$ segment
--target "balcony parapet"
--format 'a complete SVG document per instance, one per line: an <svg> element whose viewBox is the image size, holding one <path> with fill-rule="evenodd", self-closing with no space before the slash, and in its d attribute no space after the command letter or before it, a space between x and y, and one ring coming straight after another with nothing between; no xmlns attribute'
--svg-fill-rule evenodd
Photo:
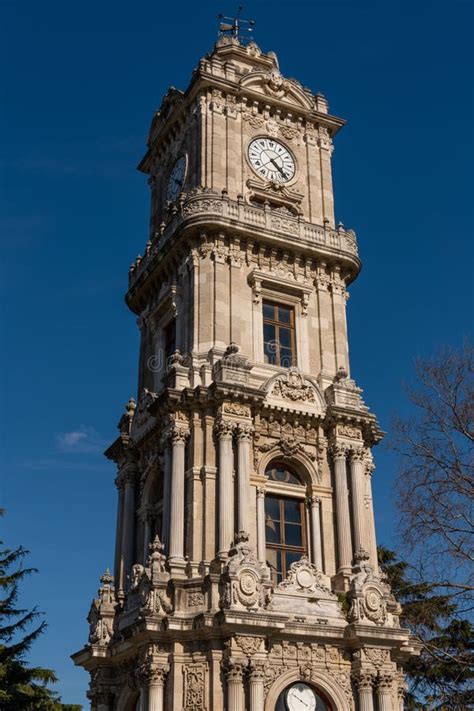
<svg viewBox="0 0 474 711"><path fill-rule="evenodd" d="M200 189L182 196L180 200L169 208L170 217L167 223L162 223L152 240L148 242L144 256L139 255L129 269L129 288L133 285L151 263L158 252L164 248L172 235L177 231L196 226L204 226L210 223L223 227L229 225L235 230L238 225L244 232L249 231L254 239L269 233L286 239L295 248L300 244L307 248L318 247L346 258L358 264L358 252L356 234L352 229L346 230L341 223L336 229L311 223L299 215L295 215L285 206L272 207L269 203L261 206L247 204L242 197L232 201L224 190L221 194L211 189Z"/></svg>

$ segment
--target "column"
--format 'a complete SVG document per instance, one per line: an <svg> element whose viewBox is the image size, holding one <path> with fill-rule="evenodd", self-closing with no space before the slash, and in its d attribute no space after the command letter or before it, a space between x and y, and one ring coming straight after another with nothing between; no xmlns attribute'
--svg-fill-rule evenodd
<svg viewBox="0 0 474 711"><path fill-rule="evenodd" d="M124 504L124 488L123 481L118 475L115 481L118 495L117 504L116 534L115 543L114 574L114 580L116 581L117 591L118 592L121 586L122 558L122 535Z"/></svg>
<svg viewBox="0 0 474 711"><path fill-rule="evenodd" d="M359 702L359 711L373 711L374 707L373 700L373 694L374 676L369 672L360 671L358 675L354 676L354 680L358 690Z"/></svg>
<svg viewBox="0 0 474 711"><path fill-rule="evenodd" d="M253 432L253 426L245 424L239 424L237 430L238 460L238 531L244 531L249 532L249 522L248 517L250 493L249 473L250 457L250 445Z"/></svg>
<svg viewBox="0 0 474 711"><path fill-rule="evenodd" d="M232 436L232 424L222 420L217 427L219 446L219 467L218 471L219 487L219 556L226 556L233 541L234 535L234 512L233 489L233 459Z"/></svg>
<svg viewBox="0 0 474 711"><path fill-rule="evenodd" d="M392 711L393 708L392 703L392 678L390 675L380 674L377 681L377 691L378 711Z"/></svg>
<svg viewBox="0 0 474 711"><path fill-rule="evenodd" d="M321 516L320 511L321 499L316 496L312 496L309 501L311 509L311 538L313 561L314 564L319 571L323 571L322 551L321 530Z"/></svg>
<svg viewBox="0 0 474 711"><path fill-rule="evenodd" d="M228 705L228 711L244 711L243 669L243 664L230 660L226 673L227 683Z"/></svg>
<svg viewBox="0 0 474 711"><path fill-rule="evenodd" d="M185 442L188 434L185 430L176 429L171 432L172 452L171 460L170 513L169 558L170 566L177 562L184 563L184 514L185 492Z"/></svg>
<svg viewBox="0 0 474 711"><path fill-rule="evenodd" d="M365 520L364 491L364 452L362 448L357 448L350 451L350 465L352 498L352 509L354 537L354 548L356 554L362 551L367 551Z"/></svg>
<svg viewBox="0 0 474 711"><path fill-rule="evenodd" d="M134 550L135 516L135 499L136 469L131 467L124 472L124 505L122 535L122 559L123 561L119 588L122 590L129 586L127 579L130 573L133 564Z"/></svg>
<svg viewBox="0 0 474 711"><path fill-rule="evenodd" d="M407 686L404 679L403 672L402 673L402 678L399 680L397 688L398 711L404 711L405 705L405 697L407 689Z"/></svg>
<svg viewBox="0 0 474 711"><path fill-rule="evenodd" d="M106 691L99 691L96 696L95 700L97 705L97 711L109 711L112 707L112 696L110 692Z"/></svg>
<svg viewBox="0 0 474 711"><path fill-rule="evenodd" d="M264 667L263 662L252 662L250 668L249 680L250 700L250 707L249 711L262 711L264 707Z"/></svg>
<svg viewBox="0 0 474 711"><path fill-rule="evenodd" d="M368 531L369 549L370 563L375 573L378 574L378 561L375 524L372 491L371 481L372 479L372 473L374 469L374 465L371 463L367 466L368 472L366 475L366 491L367 495L366 506L366 515Z"/></svg>
<svg viewBox="0 0 474 711"><path fill-rule="evenodd" d="M161 540L165 547L165 551L166 555L169 555L169 539L170 517L170 493L171 471L171 451L168 443L166 443L164 453L164 476L163 499L163 508L162 521Z"/></svg>
<svg viewBox="0 0 474 711"><path fill-rule="evenodd" d="M336 502L337 530L339 565L339 572L347 574L351 572L352 553L351 534L348 494L346 463L346 447L339 444L332 445L332 453L334 464L334 471Z"/></svg>
<svg viewBox="0 0 474 711"><path fill-rule="evenodd" d="M152 669L150 673L150 678L148 692L148 707L147 711L164 711L164 686L167 669L163 668Z"/></svg>
<svg viewBox="0 0 474 711"><path fill-rule="evenodd" d="M150 552L149 550L149 546L151 542L152 535L151 520L152 515L147 506L147 508L143 515L144 532L143 545L143 561L145 566L147 561Z"/></svg>
<svg viewBox="0 0 474 711"><path fill-rule="evenodd" d="M266 490L264 486L259 486L257 489L257 557L260 562L265 563L266 561L266 543L265 520L265 496Z"/></svg>

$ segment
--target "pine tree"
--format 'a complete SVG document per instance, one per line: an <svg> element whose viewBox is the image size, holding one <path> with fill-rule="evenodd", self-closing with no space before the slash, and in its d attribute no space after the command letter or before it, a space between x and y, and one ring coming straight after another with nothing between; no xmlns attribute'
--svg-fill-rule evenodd
<svg viewBox="0 0 474 711"><path fill-rule="evenodd" d="M380 546L378 552L380 567L386 575L395 596L403 606L401 625L409 628L421 644L421 655L411 659L406 668L409 691L405 707L410 711L425 709L444 711L465 711L474 707L474 653L473 626L469 620L464 619L453 594L437 594L435 584L410 579L410 566L405 562L398 560L396 553Z"/></svg>
<svg viewBox="0 0 474 711"><path fill-rule="evenodd" d="M32 667L27 664L26 657L32 645L45 630L46 624L44 620L40 621L41 615L36 608L29 610L17 607L20 584L37 569L22 566L23 561L29 552L21 546L15 549L6 549L0 540L0 711L80 711L81 706L62 704L59 696L47 686L56 682L57 678L52 670L40 667Z"/></svg>

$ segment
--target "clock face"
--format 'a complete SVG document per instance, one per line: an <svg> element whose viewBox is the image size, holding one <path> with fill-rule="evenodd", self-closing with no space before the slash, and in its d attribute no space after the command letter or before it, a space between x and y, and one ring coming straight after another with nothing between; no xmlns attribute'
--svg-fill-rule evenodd
<svg viewBox="0 0 474 711"><path fill-rule="evenodd" d="M167 187L167 200L172 202L178 198L180 194L185 181L187 165L187 157L184 155L177 159L172 168Z"/></svg>
<svg viewBox="0 0 474 711"><path fill-rule="evenodd" d="M249 160L254 170L262 177L268 180L279 183L285 183L289 181L294 177L296 170L295 161L292 155L286 147L277 141L270 138L261 137L253 140L248 147L248 152Z"/></svg>
<svg viewBox="0 0 474 711"><path fill-rule="evenodd" d="M311 687L303 683L296 683L290 687L286 693L286 704L288 711L316 711L317 699L315 694Z"/></svg>

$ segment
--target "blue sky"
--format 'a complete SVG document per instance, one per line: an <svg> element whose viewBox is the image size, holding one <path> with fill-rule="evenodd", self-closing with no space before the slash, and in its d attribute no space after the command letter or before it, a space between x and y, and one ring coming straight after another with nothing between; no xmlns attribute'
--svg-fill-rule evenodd
<svg viewBox="0 0 474 711"><path fill-rule="evenodd" d="M157 2L12 2L2 1L2 66L0 124L2 130L0 222L4 257L2 275L3 468L2 503L7 509L2 536L11 547L21 543L31 550L31 563L41 571L25 587L22 603L38 605L45 613L50 627L34 648L32 662L53 667L61 678L58 689L66 702L85 703L86 673L74 668L68 656L87 640L85 617L104 567L112 564L115 509L114 470L101 453L114 436L123 405L136 388L137 328L123 301L129 264L144 247L148 217L148 186L135 167L143 154L149 122L169 84L184 88L200 56L209 51L216 37L216 13L230 14L235 6L219 2L161 4ZM339 0L300 2L253 2L245 11L257 21L255 38L264 51L276 50L283 73L326 95L331 111L349 120L337 138L334 165L337 218L357 231L364 266L359 280L352 286L348 312L353 374L385 430L393 413L407 410L401 384L411 378L414 357L431 355L441 343L458 345L469 331L473 313L472 270L472 4L467 2L387 2ZM375 500L379 540L394 547L396 518L391 489L396 463L383 444L376 449Z"/></svg>

